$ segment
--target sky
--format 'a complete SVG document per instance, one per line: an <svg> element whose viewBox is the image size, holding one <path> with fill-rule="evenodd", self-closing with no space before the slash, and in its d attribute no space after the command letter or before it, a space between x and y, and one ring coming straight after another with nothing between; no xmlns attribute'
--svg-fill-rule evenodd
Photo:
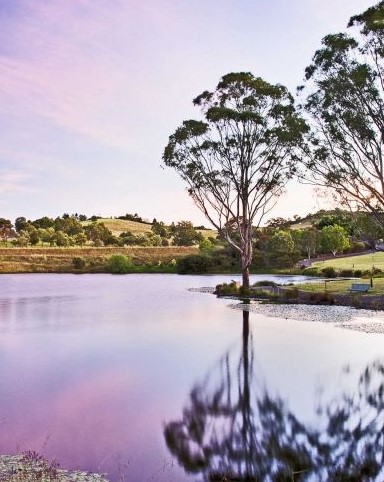
<svg viewBox="0 0 384 482"><path fill-rule="evenodd" d="M230 72L247 71L272 83L284 84L293 92L303 82L304 71L325 35L344 30L350 16L361 12L376 2L363 0L0 0L0 216L13 220L20 215L32 220L45 215L55 217L67 212L109 217L137 213L150 221L154 218L165 222L190 220L197 224L210 225L189 198L182 180L169 168L163 168L161 158L169 137L185 118L199 118L200 113L192 104L192 99L205 90L213 90L222 76ZM297 214L301 216L327 206L306 186L291 184L270 215L289 217Z"/></svg>

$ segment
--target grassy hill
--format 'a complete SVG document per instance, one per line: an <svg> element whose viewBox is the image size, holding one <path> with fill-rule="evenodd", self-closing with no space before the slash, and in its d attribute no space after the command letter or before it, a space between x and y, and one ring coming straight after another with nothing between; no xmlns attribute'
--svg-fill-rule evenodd
<svg viewBox="0 0 384 482"><path fill-rule="evenodd" d="M143 234L146 232L151 232L151 224L146 224L138 222L127 220L118 219L110 218L104 218L97 221L104 223L107 228L114 234L112 235L119 236L123 232L129 231L136 235ZM89 223L89 221L85 221L84 224Z"/></svg>
<svg viewBox="0 0 384 482"><path fill-rule="evenodd" d="M378 268L384 271L384 252L375 252L371 253L357 256L351 256L333 259L330 259L313 263L312 266L321 269L327 267L332 267L339 270L348 269L363 270L371 270L374 266L374 268Z"/></svg>
<svg viewBox="0 0 384 482"><path fill-rule="evenodd" d="M113 218L103 218L98 220L98 222L102 222L115 236L119 236L123 232L129 231L135 235L143 234L147 232L151 232L152 225L128 220L117 219ZM216 237L217 233L215 230L207 229L202 230L198 229L199 232L205 237ZM84 224L90 223L90 221L85 221Z"/></svg>

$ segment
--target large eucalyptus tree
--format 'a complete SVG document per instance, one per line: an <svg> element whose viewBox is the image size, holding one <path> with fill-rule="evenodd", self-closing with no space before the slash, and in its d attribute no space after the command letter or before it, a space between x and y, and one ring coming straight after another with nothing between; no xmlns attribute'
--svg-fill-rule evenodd
<svg viewBox="0 0 384 482"><path fill-rule="evenodd" d="M372 213L380 225L384 228L384 218L382 214L384 210L384 0L360 14L353 17L349 20L350 35L343 33L326 36L322 42L322 48L315 53L312 63L306 70L305 100L304 106L311 119L312 127L308 155L305 162L311 174L311 181L315 183L332 189L339 201L355 210L363 210Z"/></svg>
<svg viewBox="0 0 384 482"><path fill-rule="evenodd" d="M252 226L258 226L265 215L273 206L294 169L295 148L301 141L307 125L296 113L293 98L283 85L272 85L260 78L256 78L250 73L229 73L222 77L214 92L205 91L194 100L194 104L201 108L203 120L186 120L170 137L163 155L164 164L175 169L187 184L189 194L206 217L225 239L240 253L243 287L249 289L249 269L252 259Z"/></svg>

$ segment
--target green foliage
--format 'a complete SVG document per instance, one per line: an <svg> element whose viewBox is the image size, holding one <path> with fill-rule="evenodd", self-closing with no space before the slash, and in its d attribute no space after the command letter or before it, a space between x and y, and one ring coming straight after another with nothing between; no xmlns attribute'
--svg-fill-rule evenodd
<svg viewBox="0 0 384 482"><path fill-rule="evenodd" d="M240 294L240 290L238 284L235 282L230 282L232 283L228 283L218 284L215 289L215 294L219 296L225 296L238 295Z"/></svg>
<svg viewBox="0 0 384 482"><path fill-rule="evenodd" d="M271 280L262 280L257 282L252 285L253 287L264 286L271 286L273 287L280 286L279 283L277 283Z"/></svg>
<svg viewBox="0 0 384 482"><path fill-rule="evenodd" d="M347 249L350 244L349 239L345 230L341 226L337 225L331 225L323 228L320 233L320 244L324 253L332 252L335 256L337 252L341 252Z"/></svg>
<svg viewBox="0 0 384 482"><path fill-rule="evenodd" d="M107 266L107 271L114 274L125 274L131 271L133 266L131 258L127 256L121 254L117 254L112 256L108 259Z"/></svg>
<svg viewBox="0 0 384 482"><path fill-rule="evenodd" d="M0 240L4 240L5 241L13 235L13 229L12 222L9 220L4 218L0 218Z"/></svg>
<svg viewBox="0 0 384 482"><path fill-rule="evenodd" d="M329 293L325 291L323 292L314 292L309 294L309 302L313 303L314 304L323 304L327 305L334 304L335 300L332 294Z"/></svg>
<svg viewBox="0 0 384 482"><path fill-rule="evenodd" d="M293 98L285 87L279 84L272 85L246 71L224 75L213 92L205 91L193 100L203 113L204 120L186 120L170 137L163 155L164 164L176 170L188 186L188 191L196 204L225 239L241 253L242 274L245 279L252 260L252 224L259 224L267 208L292 174L296 160L296 148L301 142L307 127L295 110Z"/></svg>
<svg viewBox="0 0 384 482"><path fill-rule="evenodd" d="M299 291L298 288L297 288L293 288L284 289L283 292L283 298L288 301L291 300L297 300L299 295Z"/></svg>
<svg viewBox="0 0 384 482"><path fill-rule="evenodd" d="M311 174L311 180L319 185L332 188L337 199L348 207L359 208L372 214L384 228L384 219L380 214L384 209L383 171L382 166L384 111L383 62L383 3L381 2L350 20L349 27L357 26L361 28L350 30L350 34L340 33L326 36L322 41L322 46L315 54L311 65L306 69L307 95L304 104L314 126L312 133L309 137L309 147L306 158L306 165Z"/></svg>
<svg viewBox="0 0 384 482"><path fill-rule="evenodd" d="M204 239L202 235L194 228L192 223L188 221L179 221L173 229L173 244L177 246L192 246L201 243Z"/></svg>
<svg viewBox="0 0 384 482"><path fill-rule="evenodd" d="M337 275L337 271L332 267L324 267L321 271L322 275L328 278L335 278Z"/></svg>
<svg viewBox="0 0 384 482"><path fill-rule="evenodd" d="M72 261L73 266L74 268L79 270L83 269L86 265L86 261L84 258L80 257L74 257Z"/></svg>
<svg viewBox="0 0 384 482"><path fill-rule="evenodd" d="M194 274L207 273L211 272L213 265L212 258L204 254L191 254L193 255L186 256L177 260L177 270L179 274Z"/></svg>
<svg viewBox="0 0 384 482"><path fill-rule="evenodd" d="M309 268L305 268L302 272L303 275L308 276L320 276L319 269L315 267L307 267Z"/></svg>
<svg viewBox="0 0 384 482"><path fill-rule="evenodd" d="M112 235L112 232L106 227L104 223L95 221L89 224L84 227L84 231L86 235L89 240L95 243L100 241L104 244L108 244L108 241Z"/></svg>

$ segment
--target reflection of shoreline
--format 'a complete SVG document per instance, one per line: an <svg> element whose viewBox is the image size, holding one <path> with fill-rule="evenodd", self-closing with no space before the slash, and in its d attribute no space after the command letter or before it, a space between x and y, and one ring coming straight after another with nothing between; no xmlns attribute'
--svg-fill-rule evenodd
<svg viewBox="0 0 384 482"><path fill-rule="evenodd" d="M368 333L375 333L384 334L384 313L365 309L358 310L352 307L338 306L334 306L290 304L273 304L256 302L246 305L241 303L231 304L230 307L235 309L244 310L261 314L266 316L285 319L312 322L330 323L338 327Z"/></svg>

